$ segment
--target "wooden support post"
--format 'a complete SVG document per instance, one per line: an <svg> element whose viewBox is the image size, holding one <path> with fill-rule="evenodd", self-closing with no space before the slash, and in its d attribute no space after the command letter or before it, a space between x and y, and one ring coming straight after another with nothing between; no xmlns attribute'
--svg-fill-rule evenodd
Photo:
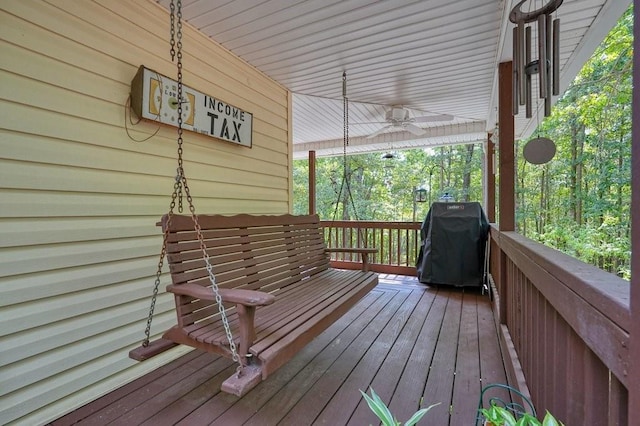
<svg viewBox="0 0 640 426"><path fill-rule="evenodd" d="M499 129L499 191L498 228L500 232L515 231L515 173L514 150L514 119L512 107L513 96L512 87L513 74L512 70L513 62L504 62L499 64L499 103L498 107ZM501 249L499 256L499 266L500 270L499 277L500 304L499 317L503 323L507 317L506 305L509 299L508 295L509 289L507 283L508 276L507 272L507 257Z"/></svg>
<svg viewBox="0 0 640 426"><path fill-rule="evenodd" d="M499 64L499 172L500 177L499 186L499 227L500 231L515 231L515 173L514 150L514 118L512 112L512 90L511 81L512 77L512 62L504 62Z"/></svg>
<svg viewBox="0 0 640 426"><path fill-rule="evenodd" d="M309 214L316 214L316 152L312 150L308 152L309 172L309 184L308 182L309 190Z"/></svg>
<svg viewBox="0 0 640 426"><path fill-rule="evenodd" d="M634 47L633 70L633 94L632 107L633 115L632 140L631 227L632 231L631 240L631 275L630 296L631 324L635 324L630 331L630 342L629 361L630 369L628 383L632 384L628 389L628 413L629 425L636 425L640 424L637 411L640 406L640 353L640 304L640 119L639 115L640 107L640 58L638 53L640 48L640 20L638 16L640 9L640 0L634 0Z"/></svg>

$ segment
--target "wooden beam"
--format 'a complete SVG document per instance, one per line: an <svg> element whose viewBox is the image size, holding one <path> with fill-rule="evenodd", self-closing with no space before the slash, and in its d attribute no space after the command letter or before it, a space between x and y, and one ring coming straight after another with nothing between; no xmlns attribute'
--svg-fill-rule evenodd
<svg viewBox="0 0 640 426"><path fill-rule="evenodd" d="M628 387L628 414L629 424L640 424L637 411L640 406L640 362L636 361L640 359L640 306L640 121L637 116L640 109L640 58L638 54L640 47L640 20L637 13L640 9L640 0L634 0L634 26L633 91L632 109L633 113L632 142L631 229L631 270L630 297L631 323L636 325L630 329L630 360L637 360L630 363L630 375L628 383L634 384Z"/></svg>
<svg viewBox="0 0 640 426"><path fill-rule="evenodd" d="M309 184L308 182L309 190L309 210L308 214L316 214L316 152L312 150L308 152L309 170Z"/></svg>
<svg viewBox="0 0 640 426"><path fill-rule="evenodd" d="M514 120L512 108L512 80L513 76L512 71L512 62L504 62L499 64L499 106L498 110L499 124L499 223L499 231L515 231L515 174L514 151Z"/></svg>

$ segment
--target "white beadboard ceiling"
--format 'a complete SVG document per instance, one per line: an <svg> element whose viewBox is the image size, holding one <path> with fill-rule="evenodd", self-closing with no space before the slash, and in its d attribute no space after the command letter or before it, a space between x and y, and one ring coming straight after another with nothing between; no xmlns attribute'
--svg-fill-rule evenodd
<svg viewBox="0 0 640 426"><path fill-rule="evenodd" d="M342 73L347 72L347 94L349 101L349 154L484 141L488 132L496 127L497 97L497 69L500 62L511 60L512 25L507 18L516 0L182 0L183 19L202 32L293 92L293 134L295 158L306 158L309 150L315 150L318 156L337 155L343 152L343 120ZM560 51L561 92L568 86L584 63L630 4L630 0L566 0L554 15L561 19ZM393 105L407 106L414 117L443 114L452 115L454 120L415 124L427 130L425 135L417 136L400 128L392 128L373 138L366 137L384 127L385 107ZM526 138L534 131L540 118L526 119L522 108L516 119L516 138ZM541 8L549 0L531 0L522 5L523 11ZM156 0L168 10L171 0Z"/></svg>

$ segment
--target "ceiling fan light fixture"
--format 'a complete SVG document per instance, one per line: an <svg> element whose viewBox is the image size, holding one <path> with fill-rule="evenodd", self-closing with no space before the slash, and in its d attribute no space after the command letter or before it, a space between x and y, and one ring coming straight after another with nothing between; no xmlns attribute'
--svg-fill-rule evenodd
<svg viewBox="0 0 640 426"><path fill-rule="evenodd" d="M386 117L387 121L405 121L410 119L409 112L406 108L394 106L387 111Z"/></svg>

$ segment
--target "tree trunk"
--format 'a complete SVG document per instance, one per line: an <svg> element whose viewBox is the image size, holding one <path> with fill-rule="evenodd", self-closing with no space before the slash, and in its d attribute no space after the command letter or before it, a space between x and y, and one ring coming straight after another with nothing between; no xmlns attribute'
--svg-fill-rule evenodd
<svg viewBox="0 0 640 426"><path fill-rule="evenodd" d="M546 167L542 170L540 183L539 206L539 213L537 217L537 231L539 234L543 234L545 223L545 210L546 200L545 202L546 195L545 191L546 185Z"/></svg>
<svg viewBox="0 0 640 426"><path fill-rule="evenodd" d="M471 177L471 171L474 150L475 144L467 144L466 147L466 154L464 168L463 180L462 184L463 200L465 203L470 201L469 197Z"/></svg>
<svg viewBox="0 0 640 426"><path fill-rule="evenodd" d="M580 226L582 226L583 220L583 193L582 189L583 185L583 154L586 135L585 134L585 127L580 125L580 130L577 147L576 170L576 205L575 222Z"/></svg>

